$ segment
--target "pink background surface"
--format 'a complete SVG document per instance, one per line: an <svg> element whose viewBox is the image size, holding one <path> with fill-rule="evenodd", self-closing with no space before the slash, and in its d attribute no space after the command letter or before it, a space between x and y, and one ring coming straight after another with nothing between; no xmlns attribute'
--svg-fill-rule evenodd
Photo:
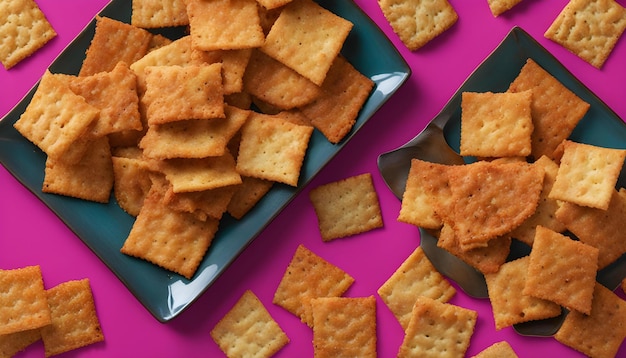
<svg viewBox="0 0 626 358"><path fill-rule="evenodd" d="M200 299L178 317L166 324L159 323L91 251L41 202L0 166L0 269L9 269L38 264L42 269L46 288L68 280L90 278L105 341L64 355L68 357L125 357L134 356L171 357L222 356L221 352L209 335L210 330L248 288L257 295L292 340L276 357L308 357L313 355L311 330L288 312L271 303L274 292L297 246L303 244L316 253L351 274L356 280L346 295L352 298L373 295L377 298L378 352L380 357L394 357L403 338L402 329L375 292L419 243L418 228L396 221L401 204L386 187L376 167L377 155L407 142L441 109L463 81L498 44L513 26L519 25L531 34L622 118L626 118L626 39L622 38L601 70L594 68L558 45L544 38L543 33L568 1L564 0L537 1L527 0L498 18L492 17L485 0L449 0L459 14L458 24L417 52L409 52L392 31L375 0L357 0L358 5L382 28L413 69L412 76L390 101L371 119L344 149L258 237L251 245ZM372 173L379 196L385 225L382 229L328 243L321 241L314 212L308 198L310 189L322 184L365 172ZM38 0L39 5L60 35L34 56L8 71L0 67L0 117L5 115L25 94L38 79L50 63L107 2L103 0L82 1L79 6L74 0ZM581 355L551 339L519 337L511 328L495 331L489 301L472 299L459 291L451 303L477 310L479 317L467 356L475 354L494 342L506 339L521 357L554 355L575 357ZM43 357L43 345L39 342L22 353L20 357ZM622 347L618 356L626 356L626 348ZM626 6L626 0L617 0L622 6Z"/></svg>

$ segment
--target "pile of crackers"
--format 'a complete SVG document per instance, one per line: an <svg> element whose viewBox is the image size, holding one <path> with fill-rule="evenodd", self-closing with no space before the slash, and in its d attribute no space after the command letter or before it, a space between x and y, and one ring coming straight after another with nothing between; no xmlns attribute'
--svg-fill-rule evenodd
<svg viewBox="0 0 626 358"><path fill-rule="evenodd" d="M614 356L626 335L626 330L620 320L626 319L626 304L610 290L596 282L597 272L613 263L626 252L625 222L626 210L626 188L615 188L626 157L626 150L603 147L571 141L568 137L589 108L588 104L564 86L530 58L505 93L463 93L461 103L461 133L460 154L477 160L465 165L443 165L413 158L398 220L428 229L438 238L438 246L461 259L485 275L497 330L519 323L559 316L563 307L569 311L562 328L554 335L557 340L590 356ZM507 262L513 238L531 246L530 255Z"/></svg>
<svg viewBox="0 0 626 358"><path fill-rule="evenodd" d="M143 259L188 278L192 277L214 238L224 213L241 220L275 184L297 187L312 133L317 130L332 144L340 143L352 129L359 112L373 90L374 82L357 70L339 53L354 24L309 0L278 1L232 0L209 1L205 0L174 1L155 8L150 1L135 0L130 24L106 17L97 16L94 35L78 75L45 72L29 105L13 127L47 155L42 191L107 204L112 194L120 207L137 219L121 249L122 253ZM169 39L156 30L177 26L188 30L182 37Z"/></svg>
<svg viewBox="0 0 626 358"><path fill-rule="evenodd" d="M48 289L44 287L41 268L37 266L26 266L28 267L0 271L0 285L3 289L0 293L0 357L11 357L42 339L46 357L57 355L105 340L97 315L90 284L88 279L66 281Z"/></svg>
<svg viewBox="0 0 626 358"><path fill-rule="evenodd" d="M614 0L570 0L546 31L543 36L559 44L595 67L601 68L626 28L626 9ZM452 27L458 20L459 16L448 0L427 1L423 0L378 0L379 5L386 19L405 46L412 51L416 51ZM495 18L519 4L522 0L487 0L488 7Z"/></svg>

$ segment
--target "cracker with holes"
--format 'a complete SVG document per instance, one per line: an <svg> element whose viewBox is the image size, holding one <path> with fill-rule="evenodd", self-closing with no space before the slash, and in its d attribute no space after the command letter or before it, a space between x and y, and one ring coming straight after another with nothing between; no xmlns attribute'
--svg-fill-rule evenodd
<svg viewBox="0 0 626 358"><path fill-rule="evenodd" d="M130 64L142 58L148 51L153 36L150 32L132 25L113 19L106 17L97 16L95 32L94 36L87 50L86 55L79 72L79 76L87 76L102 72L107 72L113 70L120 61Z"/></svg>
<svg viewBox="0 0 626 358"><path fill-rule="evenodd" d="M124 254L145 260L168 270L179 274L189 279L193 276L210 245L218 228L219 221L215 219L200 220L190 213L176 211L163 204L163 197L167 189L165 185L153 185L133 225L129 234L120 250Z"/></svg>
<svg viewBox="0 0 626 358"><path fill-rule="evenodd" d="M275 354L289 342L289 338L267 310L263 304L252 291L246 290L235 304L220 320L210 332L211 337L228 357L242 356L249 357L270 357Z"/></svg>
<svg viewBox="0 0 626 358"><path fill-rule="evenodd" d="M613 190L610 203L606 210L581 206L567 202L563 202L561 206L556 212L556 218L583 243L590 245L599 249L598 265L598 269L602 269L614 262L626 252L626 209L626 195L620 195L618 191Z"/></svg>
<svg viewBox="0 0 626 358"><path fill-rule="evenodd" d="M369 231L384 226L377 193L370 173L365 173L319 186L310 191L309 196L318 220L318 225L323 241L329 241Z"/></svg>
<svg viewBox="0 0 626 358"><path fill-rule="evenodd" d="M601 68L609 56L626 27L626 8L613 0L570 0L555 19L545 33L545 37L559 44L585 61L597 68Z"/></svg>
<svg viewBox="0 0 626 358"><path fill-rule="evenodd" d="M465 156L488 157L524 157L531 154L531 134L533 130L533 125L531 115L532 91L528 90L519 93L462 92L461 109L461 124L460 155Z"/></svg>
<svg viewBox="0 0 626 358"><path fill-rule="evenodd" d="M28 266L26 267L9 270L0 270L0 283L3 289L0 293L0 335L4 335L27 330L40 328L51 323L51 315L45 290L41 270L39 266Z"/></svg>
<svg viewBox="0 0 626 358"><path fill-rule="evenodd" d="M507 341L500 341L491 345L472 357L473 358L519 358L515 352L511 346Z"/></svg>
<svg viewBox="0 0 626 358"><path fill-rule="evenodd" d="M302 245L299 244L274 294L273 303L285 309L299 318L309 326L313 325L310 306L310 299L322 297L341 297L353 283L354 278L338 267L319 256Z"/></svg>
<svg viewBox="0 0 626 358"><path fill-rule="evenodd" d="M526 281L523 294L551 301L570 309L586 314L590 314L592 304L594 287L598 266L598 249L555 232L549 229L538 226L536 230L536 235L530 255Z"/></svg>
<svg viewBox="0 0 626 358"><path fill-rule="evenodd" d="M222 62L223 85L224 93L226 95L237 93L240 93L243 89L243 76L246 70L252 53L252 49L229 50L201 51L192 49L192 63L213 63Z"/></svg>
<svg viewBox="0 0 626 358"><path fill-rule="evenodd" d="M609 205L612 195L626 157L626 150L601 147L567 140L564 144L564 150L556 180L549 195L550 198L569 202L584 206L606 210Z"/></svg>
<svg viewBox="0 0 626 358"><path fill-rule="evenodd" d="M89 128L99 115L100 110L91 105L82 97L74 93L62 80L46 70L31 101L24 112L14 124L15 128L25 137L36 145L50 157L56 160L62 160L75 163L82 155L82 149L70 158L65 154L72 148L76 151L78 139L88 132ZM86 148L86 142L81 149Z"/></svg>
<svg viewBox="0 0 626 358"><path fill-rule="evenodd" d="M41 334L44 345L46 357L63 353L82 347L104 341L104 337L97 314L89 279L83 279L64 282L46 291L48 301L50 308L52 320L51 324L41 329Z"/></svg>
<svg viewBox="0 0 626 358"><path fill-rule="evenodd" d="M458 21L458 15L448 0L423 1L421 0L379 0L378 3L385 17L394 31L409 50L416 51L452 27Z"/></svg>
<svg viewBox="0 0 626 358"><path fill-rule="evenodd" d="M184 0L171 0L167 1L153 0L132 0L132 7L130 23L134 26L142 28L157 28L181 26L188 25L189 21L187 14L186 4Z"/></svg>
<svg viewBox="0 0 626 358"><path fill-rule="evenodd" d="M311 124L321 132L332 143L338 143L347 136L355 124L359 113L369 96L374 86L373 81L359 72L340 54L333 62L321 87L322 93L310 103L300 108L303 114L310 120Z"/></svg>
<svg viewBox="0 0 626 358"><path fill-rule="evenodd" d="M190 31L193 47L202 51L253 48L263 45L265 39L257 9L257 2L253 0L186 0L187 12L190 24Z"/></svg>
<svg viewBox="0 0 626 358"><path fill-rule="evenodd" d="M374 295L367 297L324 297L311 300L311 304L313 315L313 336L314 356L319 357L377 357L376 303Z"/></svg>
<svg viewBox="0 0 626 358"><path fill-rule="evenodd" d="M35 1L31 0L7 0L0 3L0 37L4 38L0 45L0 61L7 70L13 67L17 64L37 51L52 39L58 35Z"/></svg>
<svg viewBox="0 0 626 358"><path fill-rule="evenodd" d="M532 156L536 160L544 154L555 161L555 152L559 146L570 134L589 109L590 105L571 91L532 59L528 59L518 75L510 85L507 92L521 92L531 89L533 93L533 99L531 109L534 129L531 136L532 146Z"/></svg>
<svg viewBox="0 0 626 358"><path fill-rule="evenodd" d="M266 54L291 68L317 85L322 84L334 60L339 53L347 37L353 26L351 22L332 13L311 0L294 0L285 6L269 32L261 49Z"/></svg>
<svg viewBox="0 0 626 358"><path fill-rule="evenodd" d="M590 357L615 357L626 335L626 327L623 323L626 318L626 303L617 295L597 282L594 287L594 297L590 316L573 310L566 317L561 327L554 336L556 340Z"/></svg>
<svg viewBox="0 0 626 358"><path fill-rule="evenodd" d="M147 107L147 115L148 125L162 124L182 120L224 118L224 100L221 67L221 63L207 65L165 66L148 67L144 69L146 85L146 91L141 100Z"/></svg>
<svg viewBox="0 0 626 358"><path fill-rule="evenodd" d="M478 312L447 303L443 303L426 297L419 297L416 302L411 315L411 319L398 353L398 357L440 357L444 355L458 357L464 356L469 346L477 321Z"/></svg>
<svg viewBox="0 0 626 358"><path fill-rule="evenodd" d="M540 320L555 317L561 314L561 307L556 303L527 295L522 294L527 278L529 262L530 257L526 256L515 260L504 263L497 272L485 275L490 302L492 307L496 331L516 324L536 320Z"/></svg>
<svg viewBox="0 0 626 358"><path fill-rule="evenodd" d="M443 302L448 302L456 293L456 289L437 271L428 258L421 247L417 247L402 263L377 291L378 294L392 312L405 331L408 326L414 304L419 296L425 296Z"/></svg>
<svg viewBox="0 0 626 358"><path fill-rule="evenodd" d="M523 0L487 0L488 5L491 12L494 17L496 17L511 9Z"/></svg>
<svg viewBox="0 0 626 358"><path fill-rule="evenodd" d="M257 113L251 113L241 130L241 137L236 168L241 175L283 183L292 186L297 186L302 166L314 127L295 124L279 117Z"/></svg>

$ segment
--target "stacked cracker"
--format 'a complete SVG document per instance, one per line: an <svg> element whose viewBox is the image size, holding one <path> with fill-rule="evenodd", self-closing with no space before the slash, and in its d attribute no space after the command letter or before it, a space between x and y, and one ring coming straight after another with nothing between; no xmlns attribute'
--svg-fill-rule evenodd
<svg viewBox="0 0 626 358"><path fill-rule="evenodd" d="M30 266L22 268L5 270L0 270L0 283L3 289L0 295L0 356L5 357L13 356L39 340L43 341L46 357L57 355L92 344L103 341L104 338L96 312L92 293L88 279L67 281L48 289L44 288L42 273L39 266Z"/></svg>
<svg viewBox="0 0 626 358"><path fill-rule="evenodd" d="M617 324L608 331L599 322L604 319L623 320L626 306L616 295L596 282L597 271L609 265L626 253L625 236L626 195L615 187L626 157L626 150L608 148L574 142L567 138L590 106L570 91L530 58L505 93L463 93L462 100L460 155L477 157L478 161L466 165L450 166L413 159L398 220L431 230L439 238L438 245L485 274L497 330L519 323L559 316L562 306L570 311L562 327L555 336L557 340L590 356L613 356L626 336L623 324ZM531 246L530 255L506 263L512 238ZM592 341L600 336L607 340Z"/></svg>
<svg viewBox="0 0 626 358"><path fill-rule="evenodd" d="M97 16L94 36L78 75L45 73L27 109L13 126L47 155L43 191L103 203L109 202L112 191L121 208L137 219L121 249L122 253L141 258L188 278L193 276L216 234L220 221L226 212L239 220L277 183L296 187L313 130L318 130L332 143L338 143L350 132L373 87L373 82L359 72L339 53L353 25L310 0L261 3L251 0L161 2L133 1L132 24ZM187 25L190 33L176 40L151 33L148 29Z"/></svg>

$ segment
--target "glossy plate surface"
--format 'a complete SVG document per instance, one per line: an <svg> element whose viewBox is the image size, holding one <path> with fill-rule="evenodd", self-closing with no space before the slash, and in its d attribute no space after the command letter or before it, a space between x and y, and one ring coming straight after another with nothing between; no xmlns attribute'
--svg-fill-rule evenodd
<svg viewBox="0 0 626 358"><path fill-rule="evenodd" d="M114 198L107 205L40 192L44 175L45 155L16 131L12 126L24 111L33 96L36 85L19 104L0 121L0 163L41 200L109 267L155 318L162 322L170 321L197 299L266 226L299 192L369 119L388 100L410 75L410 68L391 43L369 17L351 1L341 1L319 0L319 4L338 15L351 21L354 25L341 53L361 72L375 81L375 88L360 113L354 128L344 140L337 145L330 144L318 131L314 131L302 170L298 188L277 184L243 220L237 221L226 215L222 220L218 233L194 277L189 280L141 260L123 255L119 251L135 220L120 209ZM77 74L94 33L96 21L92 21L87 27L68 47L50 67L52 73ZM114 0L99 15L129 23L131 12L131 1ZM172 39L183 35L182 29L169 29L161 32Z"/></svg>

